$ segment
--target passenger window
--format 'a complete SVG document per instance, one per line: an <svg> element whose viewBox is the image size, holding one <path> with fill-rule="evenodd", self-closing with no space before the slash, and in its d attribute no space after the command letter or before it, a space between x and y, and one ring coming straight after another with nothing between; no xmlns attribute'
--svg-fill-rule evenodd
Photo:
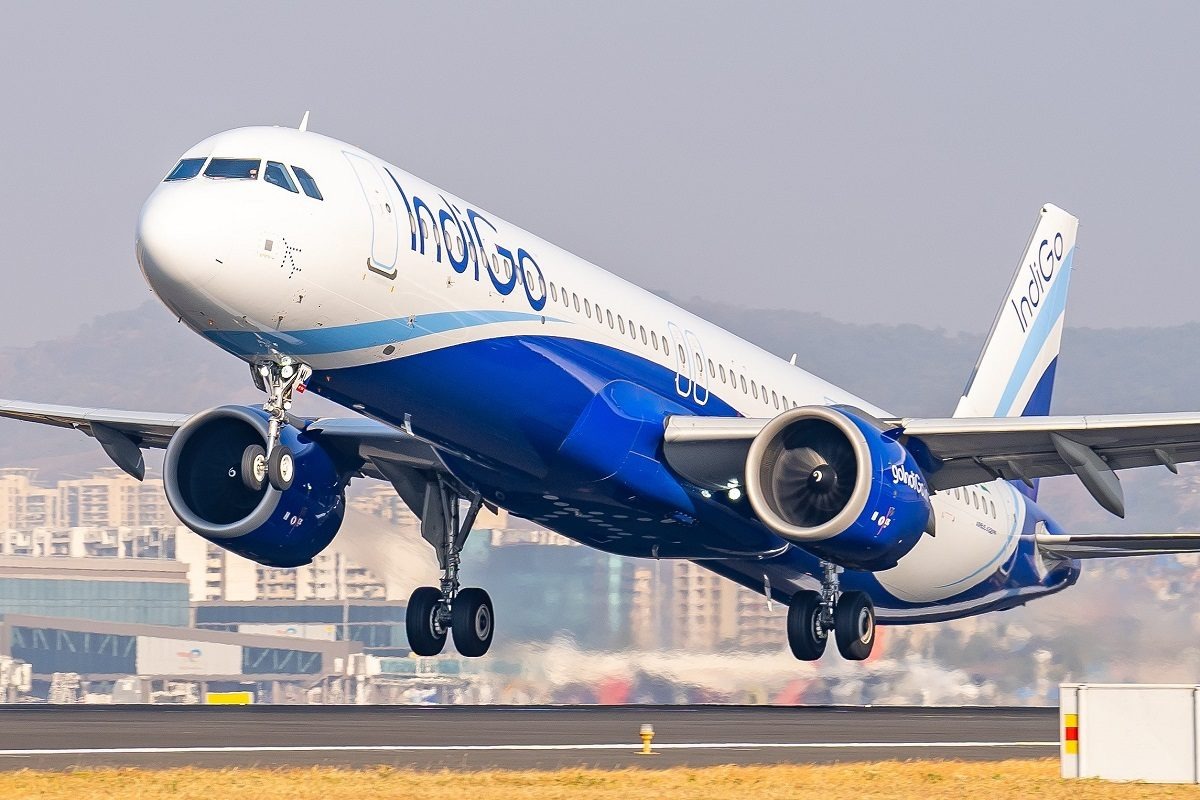
<svg viewBox="0 0 1200 800"><path fill-rule="evenodd" d="M411 233L415 235L418 230L415 218L413 216L410 212L408 216L410 224L410 229Z"/></svg>
<svg viewBox="0 0 1200 800"><path fill-rule="evenodd" d="M591 305L589 301L585 298L584 302L584 306L586 315L590 320L591 317Z"/></svg>
<svg viewBox="0 0 1200 800"><path fill-rule="evenodd" d="M972 496L975 509L978 510L979 508L979 498L976 492L972 491Z"/></svg>
<svg viewBox="0 0 1200 800"><path fill-rule="evenodd" d="M236 179L253 180L257 179L261 162L257 159L247 159L213 158L209 163L204 173L206 177L217 179Z"/></svg>
<svg viewBox="0 0 1200 800"><path fill-rule="evenodd" d="M961 498L960 497L960 493L958 488L954 488L953 491L953 495L956 500Z"/></svg>
<svg viewBox="0 0 1200 800"><path fill-rule="evenodd" d="M748 393L746 381L743 374L740 378L740 383L741 389L745 395Z"/></svg>
<svg viewBox="0 0 1200 800"><path fill-rule="evenodd" d="M727 383L727 377L725 367L723 364L719 365L720 374L720 378L722 383Z"/></svg>
<svg viewBox="0 0 1200 800"><path fill-rule="evenodd" d="M661 336L662 346L662 351L666 354L670 354L670 347L667 339L664 335L662 338Z"/></svg>
<svg viewBox="0 0 1200 800"><path fill-rule="evenodd" d="M179 181L186 180L193 178L199 174L203 166L206 159L202 157L200 158L182 159L165 179L165 182Z"/></svg>
<svg viewBox="0 0 1200 800"><path fill-rule="evenodd" d="M708 375L715 377L716 371L714 363L711 357L708 361Z"/></svg>
<svg viewBox="0 0 1200 800"><path fill-rule="evenodd" d="M705 369L703 360L697 352L694 356L695 362L693 362L697 364L697 369L700 376L704 376L704 369Z"/></svg>
<svg viewBox="0 0 1200 800"><path fill-rule="evenodd" d="M779 409L779 400L778 396L775 391L771 391L773 403L776 409Z"/></svg>
<svg viewBox="0 0 1200 800"><path fill-rule="evenodd" d="M613 316L609 308L606 312L606 317L608 326L612 329L614 328L614 321Z"/></svg>
<svg viewBox="0 0 1200 800"><path fill-rule="evenodd" d="M785 410L789 407L788 401L785 394L782 397L782 405Z"/></svg>
<svg viewBox="0 0 1200 800"><path fill-rule="evenodd" d="M302 168L292 165L292 169L304 192L309 197L318 200L323 200L323 196L317 186L316 182L308 172Z"/></svg>
<svg viewBox="0 0 1200 800"><path fill-rule="evenodd" d="M572 299L575 311L578 312L580 311L580 304L578 296L572 292Z"/></svg>
<svg viewBox="0 0 1200 800"><path fill-rule="evenodd" d="M558 302L558 296L555 284L552 281L550 284L550 291L551 297L554 302Z"/></svg>
<svg viewBox="0 0 1200 800"><path fill-rule="evenodd" d="M648 344L646 330L643 326L639 326L639 330L641 338L644 344Z"/></svg>
<svg viewBox="0 0 1200 800"><path fill-rule="evenodd" d="M989 501L990 512L992 517L996 519L996 512L995 508L994 501Z"/></svg>
<svg viewBox="0 0 1200 800"><path fill-rule="evenodd" d="M659 351L659 341L657 335L652 329L650 333L650 338L651 344L655 351Z"/></svg>
<svg viewBox="0 0 1200 800"><path fill-rule="evenodd" d="M619 332L623 335L625 332L625 324L622 315L618 314L617 319Z"/></svg>
<svg viewBox="0 0 1200 800"><path fill-rule="evenodd" d="M751 385L752 395L754 399L758 399L758 391L756 382L752 378Z"/></svg>
<svg viewBox="0 0 1200 800"><path fill-rule="evenodd" d="M293 193L298 193L298 190L284 167L281 163L268 161L266 169L264 173L264 180L268 183L281 187Z"/></svg>

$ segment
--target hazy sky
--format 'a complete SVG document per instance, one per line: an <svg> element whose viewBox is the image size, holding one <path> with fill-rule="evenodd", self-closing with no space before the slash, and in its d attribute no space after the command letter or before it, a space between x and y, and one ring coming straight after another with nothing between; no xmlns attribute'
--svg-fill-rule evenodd
<svg viewBox="0 0 1200 800"><path fill-rule="evenodd" d="M707 296L746 306L816 310L847 320L904 321L975 332L986 331L1042 202L1056 202L1082 218L1069 324L1095 326L1173 324L1198 319L1193 233L1200 218L1200 101L1200 5L1193 3L654 3L323 3L5 4L0 40L0 236L4 242L0 345L27 344L102 312L135 306L148 296L133 259L132 232L141 202L186 147L216 131L249 124L293 125L311 108L311 129L355 143L637 283L682 297Z"/></svg>

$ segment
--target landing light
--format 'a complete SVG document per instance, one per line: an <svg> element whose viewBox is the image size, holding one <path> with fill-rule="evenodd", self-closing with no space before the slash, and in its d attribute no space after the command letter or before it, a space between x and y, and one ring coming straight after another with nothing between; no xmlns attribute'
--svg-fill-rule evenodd
<svg viewBox="0 0 1200 800"><path fill-rule="evenodd" d="M730 501L736 501L740 499L742 495L741 489L737 487L732 487L734 488L729 489L727 495Z"/></svg>

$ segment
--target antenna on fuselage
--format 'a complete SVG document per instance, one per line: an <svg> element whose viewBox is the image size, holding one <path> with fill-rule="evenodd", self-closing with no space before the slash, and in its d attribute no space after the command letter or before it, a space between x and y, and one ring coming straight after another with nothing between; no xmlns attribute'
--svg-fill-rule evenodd
<svg viewBox="0 0 1200 800"><path fill-rule="evenodd" d="M303 132L303 131L307 131L308 124L310 111L306 110L299 125L299 130Z"/></svg>

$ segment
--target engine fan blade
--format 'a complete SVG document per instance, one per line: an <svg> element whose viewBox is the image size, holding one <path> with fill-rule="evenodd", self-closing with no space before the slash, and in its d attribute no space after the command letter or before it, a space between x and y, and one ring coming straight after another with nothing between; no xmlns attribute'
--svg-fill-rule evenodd
<svg viewBox="0 0 1200 800"><path fill-rule="evenodd" d="M814 526L831 520L845 505L853 490L857 464L852 446L838 433L809 430L803 446L786 449L776 462L773 479L775 495L797 525Z"/></svg>

